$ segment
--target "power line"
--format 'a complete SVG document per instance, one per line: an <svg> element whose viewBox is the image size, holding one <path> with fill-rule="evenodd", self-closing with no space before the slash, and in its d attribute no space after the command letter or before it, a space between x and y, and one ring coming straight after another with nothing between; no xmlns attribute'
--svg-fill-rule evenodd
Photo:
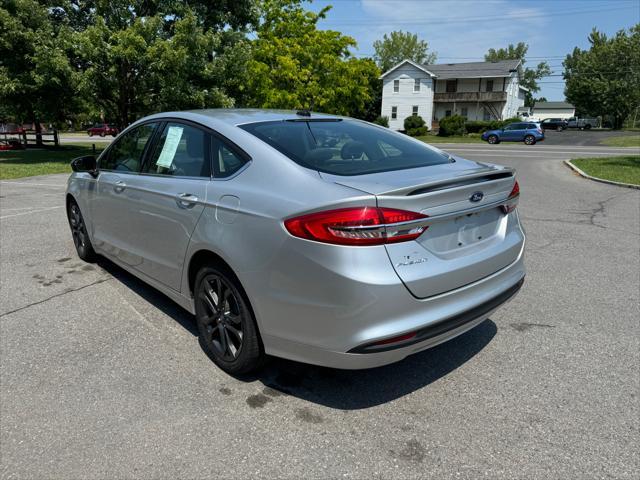
<svg viewBox="0 0 640 480"><path fill-rule="evenodd" d="M578 9L553 12L525 13L506 14L499 17L500 20L511 20L535 18L556 17L563 16L616 11L621 10L627 10L636 6L630 4L629 6L600 8L594 9ZM409 20L404 21L396 20L394 22L400 25L410 25L449 24L475 22L486 20L496 21L496 15L484 16L462 17L459 18L451 17L437 19ZM390 20L375 20L355 22L329 21L327 18L327 23L333 26L367 26L386 25L390 23Z"/></svg>

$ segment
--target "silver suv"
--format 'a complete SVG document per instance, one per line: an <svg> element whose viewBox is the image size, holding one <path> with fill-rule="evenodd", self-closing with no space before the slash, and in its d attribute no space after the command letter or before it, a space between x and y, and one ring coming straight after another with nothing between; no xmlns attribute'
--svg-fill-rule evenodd
<svg viewBox="0 0 640 480"><path fill-rule="evenodd" d="M78 255L89 262L101 254L154 287L195 315L204 351L224 370L236 374L256 369L267 354L330 367L354 369L385 365L450 339L476 326L517 292L524 280L523 250L525 240L516 209L520 191L513 169L461 159L386 128L348 118L304 112L252 110L208 110L158 114L144 118L124 130L100 156L74 159L66 195L68 217Z"/></svg>

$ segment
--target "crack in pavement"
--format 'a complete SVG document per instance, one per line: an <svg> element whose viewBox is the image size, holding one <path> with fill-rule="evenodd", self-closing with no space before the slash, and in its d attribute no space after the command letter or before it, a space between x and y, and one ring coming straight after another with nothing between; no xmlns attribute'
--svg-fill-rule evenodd
<svg viewBox="0 0 640 480"><path fill-rule="evenodd" d="M56 298L61 297L70 293L76 292L84 289L107 281L112 279L114 277L110 277L106 278L103 278L83 286L73 289L66 290L57 294L51 296L42 300L36 301L9 311L0 314L0 318L16 312L18 312L31 307L37 305L44 303L52 299Z"/></svg>

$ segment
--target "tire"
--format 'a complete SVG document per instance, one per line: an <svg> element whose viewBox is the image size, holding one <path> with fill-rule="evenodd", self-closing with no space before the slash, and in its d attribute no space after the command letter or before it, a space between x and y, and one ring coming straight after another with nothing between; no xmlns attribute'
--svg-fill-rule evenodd
<svg viewBox="0 0 640 480"><path fill-rule="evenodd" d="M536 140L534 136L532 135L526 135L524 139L524 143L527 145L534 145L536 142Z"/></svg>
<svg viewBox="0 0 640 480"><path fill-rule="evenodd" d="M92 137L93 136L93 132L88 132L89 137Z"/></svg>
<svg viewBox="0 0 640 480"><path fill-rule="evenodd" d="M70 227L72 232L72 236L77 253L80 259L90 263L95 261L97 256L93 248L87 231L85 222L79 207L75 200L70 200L67 207L67 214Z"/></svg>
<svg viewBox="0 0 640 480"><path fill-rule="evenodd" d="M556 128L557 131L562 131L563 129L564 128L560 125L559 124Z"/></svg>
<svg viewBox="0 0 640 480"><path fill-rule="evenodd" d="M100 135L100 137L105 137L105 132L101 132Z"/></svg>
<svg viewBox="0 0 640 480"><path fill-rule="evenodd" d="M499 140L497 136L495 135L489 135L487 138L487 142L490 144L498 144L499 142Z"/></svg>
<svg viewBox="0 0 640 480"><path fill-rule="evenodd" d="M589 130L593 127L589 124L586 124L583 128L586 130Z"/></svg>
<svg viewBox="0 0 640 480"><path fill-rule="evenodd" d="M224 371L233 375L247 374L260 368L265 361L265 354L252 310L247 297L238 280L228 269L213 265L206 265L199 270L195 280L194 299L200 345L212 361Z"/></svg>

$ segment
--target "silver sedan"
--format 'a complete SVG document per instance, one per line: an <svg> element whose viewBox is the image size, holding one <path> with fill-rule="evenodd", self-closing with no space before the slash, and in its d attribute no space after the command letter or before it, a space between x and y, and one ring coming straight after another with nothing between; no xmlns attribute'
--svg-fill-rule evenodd
<svg viewBox="0 0 640 480"><path fill-rule="evenodd" d="M68 217L78 255L89 262L102 255L151 285L195 315L203 349L218 366L234 375L257 369L268 355L337 368L359 369L387 364L455 337L480 323L517 292L524 280L523 252L525 240L516 209L520 191L512 169L458 158L399 133L355 119L307 112L252 110L205 110L157 114L141 119L122 132L100 156L74 159L66 197Z"/></svg>

